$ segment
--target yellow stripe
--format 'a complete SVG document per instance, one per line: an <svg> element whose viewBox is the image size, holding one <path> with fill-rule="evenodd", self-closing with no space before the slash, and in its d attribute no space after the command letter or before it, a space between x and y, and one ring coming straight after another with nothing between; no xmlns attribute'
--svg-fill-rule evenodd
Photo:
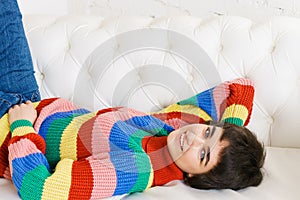
<svg viewBox="0 0 300 200"><path fill-rule="evenodd" d="M225 120L227 118L232 118L232 117L236 118L240 118L244 123L248 116L248 110L245 106L241 105L238 105L234 104L226 108L222 117L222 120Z"/></svg>
<svg viewBox="0 0 300 200"><path fill-rule="evenodd" d="M213 119L204 111L200 108L196 106L190 105L183 105L173 104L169 106L161 111L157 112L158 113L164 113L177 112L181 112L195 115L202 118L206 121Z"/></svg>
<svg viewBox="0 0 300 200"><path fill-rule="evenodd" d="M151 187L153 183L154 177L154 172L152 167L151 165L151 170L149 176L148 184L146 188L144 189L147 189Z"/></svg>
<svg viewBox="0 0 300 200"><path fill-rule="evenodd" d="M34 109L35 108L39 105L40 102L33 102Z"/></svg>
<svg viewBox="0 0 300 200"><path fill-rule="evenodd" d="M6 114L2 116L0 120L0 146L2 145L10 131L10 125L8 121L8 114ZM34 104L33 102L33 106L36 108L39 104L39 102L35 102Z"/></svg>
<svg viewBox="0 0 300 200"><path fill-rule="evenodd" d="M23 126L19 127L13 130L12 136L22 136L29 133L36 133L36 132L33 127L27 126Z"/></svg>
<svg viewBox="0 0 300 200"><path fill-rule="evenodd" d="M77 160L77 135L79 130L83 123L84 123L93 117L96 116L95 113L88 113L90 114L85 114L74 118L71 123L67 126L62 135L60 148L61 159L68 158L75 160Z"/></svg>
<svg viewBox="0 0 300 200"><path fill-rule="evenodd" d="M8 116L6 113L0 120L0 146L4 143L5 139L9 133L10 129L10 127L8 121Z"/></svg>
<svg viewBox="0 0 300 200"><path fill-rule="evenodd" d="M45 200L67 200L68 198L71 185L71 181L72 169L73 160L69 159L64 159L57 164L55 171L51 176L46 179L43 189L42 198L40 199Z"/></svg>

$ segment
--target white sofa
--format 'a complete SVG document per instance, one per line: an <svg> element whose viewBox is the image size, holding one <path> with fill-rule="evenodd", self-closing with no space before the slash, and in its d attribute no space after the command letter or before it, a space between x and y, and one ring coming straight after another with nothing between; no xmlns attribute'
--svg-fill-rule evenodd
<svg viewBox="0 0 300 200"><path fill-rule="evenodd" d="M238 191L226 190L196 190L188 187L179 181L173 181L165 186L152 188L144 192L126 196L117 196L112 199L216 199L295 200L300 198L300 125L299 121L300 99L300 18L277 17L257 23L245 18L231 16L200 18L187 16L163 18L135 17L104 18L93 16L63 16L65 17L33 15L24 17L25 28L34 62L37 78L43 98L58 96L74 101L78 105L94 110L109 106L123 105L146 111L156 110L208 88L220 82L238 77L248 77L254 81L256 92L252 117L248 128L255 132L260 140L264 142L267 154L264 169L264 178L261 185ZM10 182L0 179L0 199L18 199L18 194Z"/></svg>

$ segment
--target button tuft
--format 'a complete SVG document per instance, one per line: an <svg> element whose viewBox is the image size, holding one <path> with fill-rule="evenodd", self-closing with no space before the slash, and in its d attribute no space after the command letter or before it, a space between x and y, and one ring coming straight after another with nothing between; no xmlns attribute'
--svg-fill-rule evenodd
<svg viewBox="0 0 300 200"><path fill-rule="evenodd" d="M40 78L42 81L45 77L45 74L44 73L40 73Z"/></svg>

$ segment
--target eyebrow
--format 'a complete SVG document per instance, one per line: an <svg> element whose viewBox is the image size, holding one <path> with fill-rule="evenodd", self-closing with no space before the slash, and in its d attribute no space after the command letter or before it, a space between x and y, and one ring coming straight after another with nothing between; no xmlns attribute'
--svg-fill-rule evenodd
<svg viewBox="0 0 300 200"><path fill-rule="evenodd" d="M206 160L204 165L205 167L208 163L210 159L210 148L208 148L208 153L206 155Z"/></svg>
<svg viewBox="0 0 300 200"><path fill-rule="evenodd" d="M204 166L206 166L210 160L210 146L208 149L208 153L206 155L206 160ZM216 126L211 126L213 127L210 135L210 139L214 134L216 129Z"/></svg>
<svg viewBox="0 0 300 200"><path fill-rule="evenodd" d="M204 166L206 166L210 160L210 146L208 149L208 153L206 155L206 160ZM214 134L216 129L216 126L213 126L212 131L210 135L210 139Z"/></svg>
<svg viewBox="0 0 300 200"><path fill-rule="evenodd" d="M210 135L211 138L214 134L216 129L216 126L213 126L212 131Z"/></svg>

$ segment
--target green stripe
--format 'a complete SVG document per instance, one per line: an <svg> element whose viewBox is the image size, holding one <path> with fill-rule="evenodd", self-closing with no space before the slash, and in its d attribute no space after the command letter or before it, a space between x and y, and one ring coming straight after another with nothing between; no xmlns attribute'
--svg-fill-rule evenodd
<svg viewBox="0 0 300 200"><path fill-rule="evenodd" d="M138 177L136 182L129 192L130 193L138 192L143 191L145 190L148 184L150 173L151 166L150 159L146 153L144 151L141 144L142 144L142 140L145 136L150 135L151 137L151 134L141 130L140 130L130 136L129 143L129 147L135 152L136 166L137 164L138 173Z"/></svg>
<svg viewBox="0 0 300 200"><path fill-rule="evenodd" d="M170 133L166 132L168 131L166 130L161 127L156 127L158 128L153 128L155 129L151 130L151 133L157 133L155 134L150 135L153 136L153 135L156 136L166 136Z"/></svg>
<svg viewBox="0 0 300 200"><path fill-rule="evenodd" d="M71 116L71 117L57 119L52 122L47 131L46 142L46 157L49 163L51 169L55 169L54 168L59 160L60 160L60 145L63 132L65 129L71 122L75 116Z"/></svg>
<svg viewBox="0 0 300 200"><path fill-rule="evenodd" d="M230 123L235 124L239 126L243 126L243 124L244 124L242 119L238 118L230 117L228 118L227 118L223 121Z"/></svg>
<svg viewBox="0 0 300 200"><path fill-rule="evenodd" d="M23 178L22 185L19 192L22 199L39 200L41 199L43 191L44 184L46 179L51 175L48 171L46 167L43 165L41 165L27 173Z"/></svg>
<svg viewBox="0 0 300 200"><path fill-rule="evenodd" d="M191 97L185 100L183 100L177 103L179 105L193 105L198 106L198 104L196 96L192 96L194 97Z"/></svg>
<svg viewBox="0 0 300 200"><path fill-rule="evenodd" d="M13 122L10 126L10 131L13 132L16 128L21 127L27 126L31 127L33 126L31 122L27 120L23 120L25 119L21 120L17 120Z"/></svg>

